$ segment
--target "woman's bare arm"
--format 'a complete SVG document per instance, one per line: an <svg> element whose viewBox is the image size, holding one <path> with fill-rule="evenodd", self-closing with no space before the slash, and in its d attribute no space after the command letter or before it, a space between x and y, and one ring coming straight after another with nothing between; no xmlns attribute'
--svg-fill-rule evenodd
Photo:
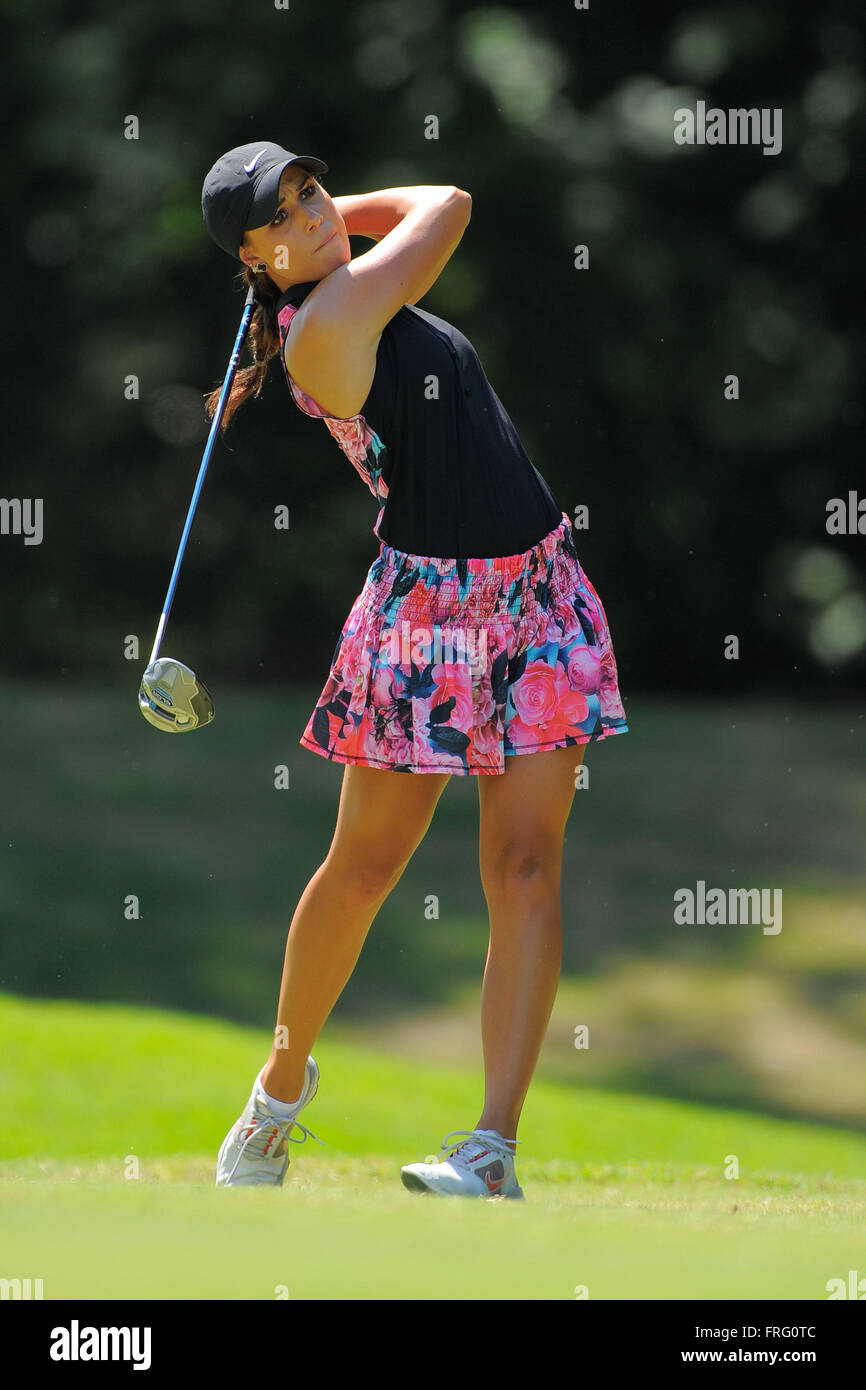
<svg viewBox="0 0 866 1390"><path fill-rule="evenodd" d="M363 236L375 241L379 240L390 231L399 219L387 196L393 190L383 190L378 193L369 193L354 195L341 195L332 197L332 201L343 218L348 234Z"/></svg>
<svg viewBox="0 0 866 1390"><path fill-rule="evenodd" d="M348 233L352 235L362 235L376 241L389 233L410 210L424 200L434 186L421 185L392 188L352 195L341 195L332 197L332 201L344 220Z"/></svg>
<svg viewBox="0 0 866 1390"><path fill-rule="evenodd" d="M451 184L389 190L367 196L371 201L367 211L372 213L375 199L381 199L369 229L380 233L393 215L398 215L394 226L371 249L325 276L297 316L297 325L311 376L315 373L317 360L325 361L337 351L355 352L376 344L385 325L404 303L414 303L435 281L461 239L471 216L471 195Z"/></svg>

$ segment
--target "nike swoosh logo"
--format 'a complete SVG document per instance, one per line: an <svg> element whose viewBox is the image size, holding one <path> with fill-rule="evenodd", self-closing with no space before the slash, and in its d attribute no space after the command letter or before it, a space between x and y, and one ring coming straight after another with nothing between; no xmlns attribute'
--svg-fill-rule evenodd
<svg viewBox="0 0 866 1390"><path fill-rule="evenodd" d="M485 1174L485 1180L488 1190L492 1193L496 1192L504 1185L504 1177L497 1180L491 1180L489 1174Z"/></svg>
<svg viewBox="0 0 866 1390"><path fill-rule="evenodd" d="M257 162L266 151L266 146L255 155L249 164L242 165L247 174L252 172Z"/></svg>

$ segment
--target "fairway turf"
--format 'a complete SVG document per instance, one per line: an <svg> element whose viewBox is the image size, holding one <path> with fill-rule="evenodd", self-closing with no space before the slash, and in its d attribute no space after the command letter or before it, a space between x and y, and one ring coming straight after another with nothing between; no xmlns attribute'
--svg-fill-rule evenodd
<svg viewBox="0 0 866 1390"><path fill-rule="evenodd" d="M399 1167L436 1151L446 1131L476 1123L481 1080L477 1071L411 1061L357 1046L329 1025L315 1050L323 1081L304 1120L327 1145L293 1144L287 1182L282 1189L215 1189L216 1148L245 1101L263 1053L258 1031L168 1012L0 997L0 1078L4 1109L0 1185L2 1275L43 1279L45 1298L252 1299L573 1299L584 1286L590 1299L827 1299L826 1282L866 1268L866 1135L733 1111L536 1081L527 1100L516 1164L526 1203L427 1197L402 1189ZM724 1177L730 1154L739 1159L739 1178Z"/></svg>
<svg viewBox="0 0 866 1390"><path fill-rule="evenodd" d="M647 1173L525 1163L521 1172L527 1203L423 1197L402 1190L395 1161L377 1156L328 1162L305 1155L295 1159L284 1189L214 1189L211 1161L156 1162L139 1182L123 1181L115 1163L37 1177L5 1173L1 1188L4 1268L44 1278L44 1298L264 1299L457 1299L572 1300L583 1285L591 1299L825 1299L827 1280L863 1266L864 1183L803 1184L799 1193L775 1189L772 1182L724 1185L700 1170L672 1169L659 1178Z"/></svg>

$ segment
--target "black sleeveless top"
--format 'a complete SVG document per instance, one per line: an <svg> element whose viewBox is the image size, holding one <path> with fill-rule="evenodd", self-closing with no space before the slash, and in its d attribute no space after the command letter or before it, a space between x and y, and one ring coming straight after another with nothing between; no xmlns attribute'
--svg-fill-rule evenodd
<svg viewBox="0 0 866 1390"><path fill-rule="evenodd" d="M292 317L318 281L293 284L277 301L282 363L288 384L299 409L323 420L380 505L373 533L388 546L427 557L458 558L512 555L530 549L559 524L563 513L545 480L531 462L506 411L488 381L475 350L465 336L450 323L405 303L384 327L378 344L374 380L359 414L351 417L331 417L292 379L285 364L284 349Z"/></svg>

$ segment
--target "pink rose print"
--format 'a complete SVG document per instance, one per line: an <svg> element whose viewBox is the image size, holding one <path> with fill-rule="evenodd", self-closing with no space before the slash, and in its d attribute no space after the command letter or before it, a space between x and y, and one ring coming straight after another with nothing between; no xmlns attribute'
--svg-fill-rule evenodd
<svg viewBox="0 0 866 1390"><path fill-rule="evenodd" d="M554 672L543 660L528 663L520 679L512 689L511 695L517 717L509 723L509 735L513 744L537 742L540 732L545 741L557 741L576 734L578 725L588 718L589 704L584 695L570 689L567 674L558 666Z"/></svg>
<svg viewBox="0 0 866 1390"><path fill-rule="evenodd" d="M445 702L454 695L455 703L447 722L448 727L460 729L465 732L471 730L473 723L473 697L468 665L456 666L443 664L432 666L432 677L437 687L435 696L430 705L431 709Z"/></svg>
<svg viewBox="0 0 866 1390"><path fill-rule="evenodd" d="M502 746L501 731L496 722L492 717L488 725L474 728L472 736L472 746L473 752L478 754L481 759L489 759L493 765L497 765Z"/></svg>
<svg viewBox="0 0 866 1390"><path fill-rule="evenodd" d="M570 684L587 695L596 693L598 688L601 659L599 649L578 643L573 649L568 658L568 676Z"/></svg>
<svg viewBox="0 0 866 1390"><path fill-rule="evenodd" d="M344 683L350 686L354 686L357 678L361 673L365 662L365 649L362 643L354 641L343 641L334 666L335 672L339 673Z"/></svg>
<svg viewBox="0 0 866 1390"><path fill-rule="evenodd" d="M380 709L391 704L396 698L399 692L400 678L396 670L387 664L378 663L373 681L372 698L376 707Z"/></svg>
<svg viewBox="0 0 866 1390"><path fill-rule="evenodd" d="M483 727L492 719L495 709L495 703L489 674L485 670L480 679L476 680L473 686L473 722L476 727Z"/></svg>

